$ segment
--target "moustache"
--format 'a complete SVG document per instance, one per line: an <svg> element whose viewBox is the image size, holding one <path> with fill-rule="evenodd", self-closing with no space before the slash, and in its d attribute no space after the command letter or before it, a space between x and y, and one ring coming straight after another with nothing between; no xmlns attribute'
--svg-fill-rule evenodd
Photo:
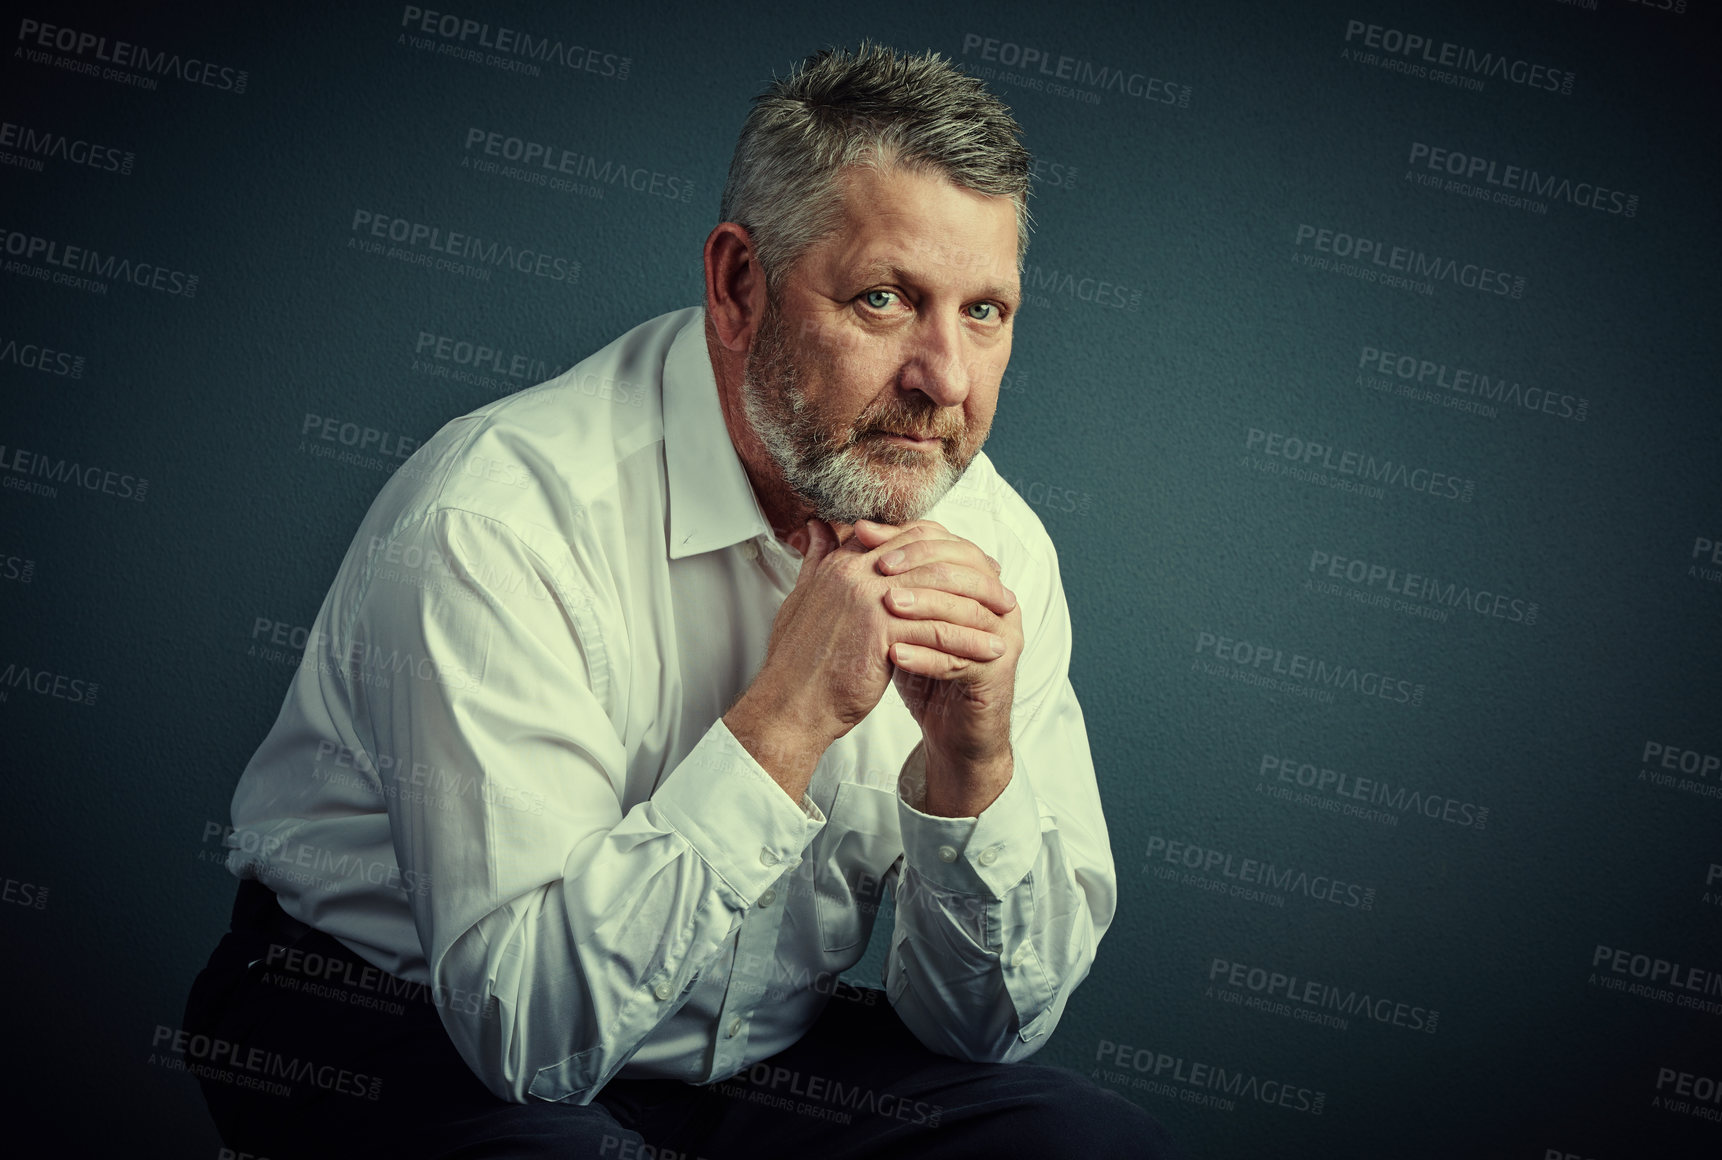
<svg viewBox="0 0 1722 1160"><path fill-rule="evenodd" d="M900 418L874 417L865 426L857 429L855 439L882 437L898 435L916 439L935 439L947 441L960 437L967 427L960 416L951 416L952 421L936 422L929 424L904 417Z"/></svg>

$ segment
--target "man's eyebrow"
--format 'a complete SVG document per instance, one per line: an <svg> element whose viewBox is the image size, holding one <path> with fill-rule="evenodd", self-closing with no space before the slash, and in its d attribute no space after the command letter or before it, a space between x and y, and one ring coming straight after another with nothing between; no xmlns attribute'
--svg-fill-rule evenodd
<svg viewBox="0 0 1722 1160"><path fill-rule="evenodd" d="M894 282L910 285L924 285L924 279L914 270L888 259L875 259L859 268L857 275L861 280L869 282L882 281ZM1020 288L1007 283L988 282L975 289L970 296L978 298L991 298L1013 303L1020 297Z"/></svg>

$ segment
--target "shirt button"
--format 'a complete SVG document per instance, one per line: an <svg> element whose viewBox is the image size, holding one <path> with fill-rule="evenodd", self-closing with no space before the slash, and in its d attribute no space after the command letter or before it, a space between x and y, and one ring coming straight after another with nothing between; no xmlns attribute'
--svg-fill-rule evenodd
<svg viewBox="0 0 1722 1160"><path fill-rule="evenodd" d="M979 863L983 866L990 866L995 863L998 857L998 851L996 847L990 847L981 852L978 858Z"/></svg>
<svg viewBox="0 0 1722 1160"><path fill-rule="evenodd" d="M668 980L660 980L653 988L653 993L660 1001L666 1001L670 999L674 993L672 986Z"/></svg>
<svg viewBox="0 0 1722 1160"><path fill-rule="evenodd" d="M954 862L958 855L956 850L953 846L947 845L939 846L938 853L941 860L945 862Z"/></svg>
<svg viewBox="0 0 1722 1160"><path fill-rule="evenodd" d="M741 547L742 552L745 558L751 562L755 562L759 560L760 556L760 549L754 541L750 540L743 543Z"/></svg>
<svg viewBox="0 0 1722 1160"><path fill-rule="evenodd" d="M775 900L776 895L775 890L769 888L758 898L758 906L762 908L769 907Z"/></svg>
<svg viewBox="0 0 1722 1160"><path fill-rule="evenodd" d="M735 1017L729 1025L728 1032L728 1037L732 1038L736 1037L742 1027L743 1021L740 1017Z"/></svg>
<svg viewBox="0 0 1722 1160"><path fill-rule="evenodd" d="M759 856L761 864L767 866L772 866L777 864L777 859L774 853L768 848L762 848Z"/></svg>

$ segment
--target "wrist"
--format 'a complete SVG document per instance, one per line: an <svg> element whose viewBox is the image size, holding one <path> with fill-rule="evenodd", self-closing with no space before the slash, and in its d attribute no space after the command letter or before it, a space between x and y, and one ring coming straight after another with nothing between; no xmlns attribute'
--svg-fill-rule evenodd
<svg viewBox="0 0 1722 1160"><path fill-rule="evenodd" d="M754 695L750 689L722 717L727 729L760 765L798 802L804 792L820 759L835 738L806 713L798 712L790 702Z"/></svg>
<svg viewBox="0 0 1722 1160"><path fill-rule="evenodd" d="M1002 750L982 755L952 756L929 745L924 750L925 779L924 812L934 816L955 817L976 817L999 796L1010 781L1014 770L1013 754L1007 744Z"/></svg>

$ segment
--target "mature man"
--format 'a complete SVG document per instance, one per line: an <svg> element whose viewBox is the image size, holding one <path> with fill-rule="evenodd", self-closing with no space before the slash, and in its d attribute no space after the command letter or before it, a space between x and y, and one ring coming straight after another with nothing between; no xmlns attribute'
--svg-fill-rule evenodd
<svg viewBox="0 0 1722 1160"><path fill-rule="evenodd" d="M1038 521L981 454L1008 359L1027 224L1028 159L1005 107L944 61L866 46L857 54L820 53L760 97L744 128L705 257L706 305L647 322L560 377L451 422L383 487L322 606L280 716L237 787L229 867L243 879L233 927L193 990L185 1029L206 1046L205 1095L230 1144L272 1154L834 1157L1171 1155L1162 1130L1134 1105L1068 1071L1017 1063L1044 1045L1114 913L1116 884L1081 713L1067 678L1071 631L1053 547ZM896 907L883 993L838 980L862 955L886 890Z"/></svg>

